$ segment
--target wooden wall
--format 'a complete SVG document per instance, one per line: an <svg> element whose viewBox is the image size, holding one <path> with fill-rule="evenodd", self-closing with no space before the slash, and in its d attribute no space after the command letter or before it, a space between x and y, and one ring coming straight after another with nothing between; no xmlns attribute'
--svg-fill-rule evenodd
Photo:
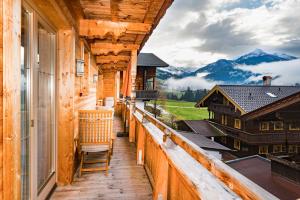
<svg viewBox="0 0 300 200"><path fill-rule="evenodd" d="M1 114L0 117L0 199L20 199L20 157L21 159L20 150L21 143L20 136L20 107L21 101L20 97L21 85L21 72L20 53L21 23L21 0L4 0L0 2L0 82L0 90L1 88L0 97L0 110Z"/></svg>

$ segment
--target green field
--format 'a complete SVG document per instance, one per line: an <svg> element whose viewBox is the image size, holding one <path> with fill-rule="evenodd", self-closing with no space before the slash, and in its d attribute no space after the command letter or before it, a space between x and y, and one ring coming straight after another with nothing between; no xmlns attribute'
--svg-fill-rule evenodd
<svg viewBox="0 0 300 200"><path fill-rule="evenodd" d="M208 119L208 113L207 108L195 108L195 102L176 101L174 100L161 100L157 101L157 104L162 106L166 111L174 115L175 115L177 120L195 120Z"/></svg>

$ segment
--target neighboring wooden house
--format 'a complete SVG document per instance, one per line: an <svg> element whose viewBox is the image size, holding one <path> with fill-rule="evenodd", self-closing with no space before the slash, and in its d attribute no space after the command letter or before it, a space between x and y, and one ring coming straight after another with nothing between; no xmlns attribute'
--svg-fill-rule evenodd
<svg viewBox="0 0 300 200"><path fill-rule="evenodd" d="M217 85L202 99L195 105L198 107L208 107L210 122L225 133L228 136L219 138L219 142L230 148L235 148L240 156L249 155L275 153L281 152L294 154L300 152L299 146L300 142L300 86L272 86L268 84L260 86L234 85Z"/></svg>
<svg viewBox="0 0 300 200"><path fill-rule="evenodd" d="M156 79L156 69L159 67L168 67L169 65L154 54L152 53L140 53L138 56L137 67L136 88L136 97L137 99L146 100L157 99L158 97L158 91Z"/></svg>

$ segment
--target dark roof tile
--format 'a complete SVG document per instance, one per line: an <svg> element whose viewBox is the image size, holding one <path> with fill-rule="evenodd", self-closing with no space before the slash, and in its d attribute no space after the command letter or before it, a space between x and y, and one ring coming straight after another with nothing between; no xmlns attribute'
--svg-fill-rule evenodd
<svg viewBox="0 0 300 200"><path fill-rule="evenodd" d="M291 95L300 92L300 87L298 86L256 86L234 85L219 85L220 88L234 101L247 113L255 110L274 102Z"/></svg>
<svg viewBox="0 0 300 200"><path fill-rule="evenodd" d="M151 67L168 67L169 65L154 54L152 53L140 53L138 56L138 64L137 64L138 66Z"/></svg>

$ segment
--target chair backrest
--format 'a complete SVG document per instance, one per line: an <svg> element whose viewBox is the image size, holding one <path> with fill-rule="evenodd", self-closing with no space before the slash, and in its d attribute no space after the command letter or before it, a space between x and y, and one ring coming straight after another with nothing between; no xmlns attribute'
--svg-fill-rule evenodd
<svg viewBox="0 0 300 200"><path fill-rule="evenodd" d="M113 128L113 111L111 110L104 109L100 109L98 110L80 110L79 113L79 140L80 144L109 144L112 138Z"/></svg>

